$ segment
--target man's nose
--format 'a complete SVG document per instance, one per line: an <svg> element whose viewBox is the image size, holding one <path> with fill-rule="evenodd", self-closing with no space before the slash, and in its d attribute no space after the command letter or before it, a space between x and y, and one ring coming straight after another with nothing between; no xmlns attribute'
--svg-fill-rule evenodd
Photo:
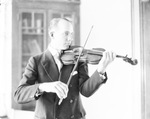
<svg viewBox="0 0 150 119"><path fill-rule="evenodd" d="M67 40L69 42L73 40L73 37L70 35L68 35Z"/></svg>

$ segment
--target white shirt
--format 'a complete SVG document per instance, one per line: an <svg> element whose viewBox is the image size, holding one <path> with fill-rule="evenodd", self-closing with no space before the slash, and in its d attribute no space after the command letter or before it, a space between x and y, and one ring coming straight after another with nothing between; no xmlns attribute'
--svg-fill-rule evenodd
<svg viewBox="0 0 150 119"><path fill-rule="evenodd" d="M61 61L60 60L60 52L62 51L60 51L56 49L55 49L49 45L48 48L54 58L55 61L58 67L59 71L60 71L63 65Z"/></svg>

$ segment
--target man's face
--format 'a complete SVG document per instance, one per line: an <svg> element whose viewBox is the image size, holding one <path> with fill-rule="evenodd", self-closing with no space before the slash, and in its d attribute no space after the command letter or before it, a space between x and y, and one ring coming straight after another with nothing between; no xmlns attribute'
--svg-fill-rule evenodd
<svg viewBox="0 0 150 119"><path fill-rule="evenodd" d="M55 45L54 47L57 49L62 49L60 50L64 49L62 50L67 49L68 49L72 42L73 38L73 28L71 23L67 21L63 20L61 20L58 24L56 29L53 34L53 40L52 38L53 42L53 45Z"/></svg>

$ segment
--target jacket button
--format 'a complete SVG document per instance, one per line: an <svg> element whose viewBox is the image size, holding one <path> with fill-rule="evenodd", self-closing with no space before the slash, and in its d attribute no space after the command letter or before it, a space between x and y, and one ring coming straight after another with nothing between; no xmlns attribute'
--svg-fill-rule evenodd
<svg viewBox="0 0 150 119"><path fill-rule="evenodd" d="M70 84L70 87L72 87L72 84Z"/></svg>
<svg viewBox="0 0 150 119"><path fill-rule="evenodd" d="M70 103L73 103L73 100L71 98Z"/></svg>
<svg viewBox="0 0 150 119"><path fill-rule="evenodd" d="M72 119L74 118L74 115L72 115L71 118Z"/></svg>

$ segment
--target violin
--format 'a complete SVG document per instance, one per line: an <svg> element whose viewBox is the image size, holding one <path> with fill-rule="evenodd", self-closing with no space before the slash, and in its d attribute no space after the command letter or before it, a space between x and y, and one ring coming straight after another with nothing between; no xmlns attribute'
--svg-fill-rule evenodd
<svg viewBox="0 0 150 119"><path fill-rule="evenodd" d="M65 65L74 64L76 63L79 56L80 54L79 62L84 62L90 64L95 65L99 63L103 55L103 52L106 50L103 48L97 48L89 49L85 49L84 50L81 46L73 46L71 47L67 50L63 51L62 55L61 56L62 63ZM130 63L132 65L136 65L137 63L137 59L128 58L126 54L126 56L116 55L117 58L122 58L123 60L124 61ZM83 50L82 52L82 48Z"/></svg>

